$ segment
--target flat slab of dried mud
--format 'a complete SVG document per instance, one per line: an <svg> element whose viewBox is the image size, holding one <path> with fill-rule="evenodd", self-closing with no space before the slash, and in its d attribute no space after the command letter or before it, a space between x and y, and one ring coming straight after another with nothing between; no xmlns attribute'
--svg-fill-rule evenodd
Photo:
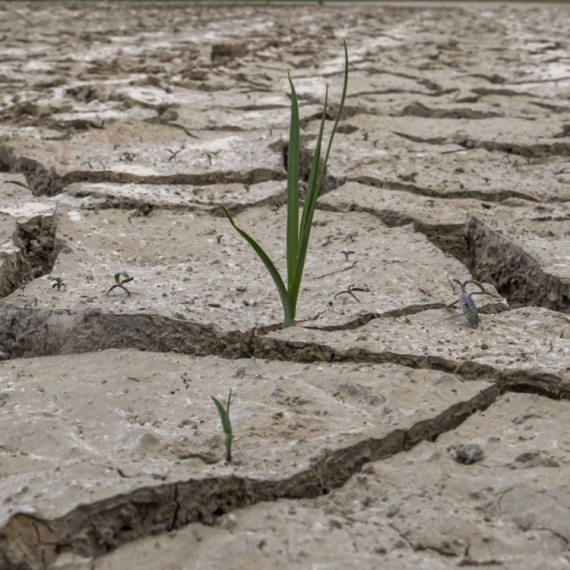
<svg viewBox="0 0 570 570"><path fill-rule="evenodd" d="M428 4L320 4L264 6L4 3L0 13L0 569L49 570L316 568L337 569L570 568L570 527L568 407L570 382L570 11L566 5ZM332 105L325 124L329 133L342 88L342 37L348 41L350 64L349 91L315 218L295 327L281 331L281 305L269 274L222 214L226 207L284 271L290 73L299 96L302 144L301 183L306 183L327 84ZM480 311L479 328L470 328L455 304L459 281L472 275L490 294L473 297ZM232 390L233 462L225 462L224 437L211 396L224 400ZM123 288L112 288L116 272L135 278Z"/></svg>

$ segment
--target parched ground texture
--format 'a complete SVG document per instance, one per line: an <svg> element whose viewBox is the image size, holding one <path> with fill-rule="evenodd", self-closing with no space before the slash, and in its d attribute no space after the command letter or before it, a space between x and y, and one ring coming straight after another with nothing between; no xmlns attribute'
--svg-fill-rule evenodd
<svg viewBox="0 0 570 570"><path fill-rule="evenodd" d="M315 4L294 6L0 3L0 569L20 570L363 569L446 569L464 566L506 570L570 568L570 9L566 5L431 4ZM315 146L326 83L332 104L325 125L330 132L341 92L343 69L342 37L347 39L350 62L349 92L317 210L295 326L282 332L280 300L264 267L222 214L226 206L283 270L289 101L288 71L300 99L303 181ZM471 329L452 302L459 296L452 279L478 278L492 295L474 297L482 314L479 328ZM232 389L233 463L224 462L224 439L211 395L224 400ZM135 278L126 287L108 292L120 270Z"/></svg>

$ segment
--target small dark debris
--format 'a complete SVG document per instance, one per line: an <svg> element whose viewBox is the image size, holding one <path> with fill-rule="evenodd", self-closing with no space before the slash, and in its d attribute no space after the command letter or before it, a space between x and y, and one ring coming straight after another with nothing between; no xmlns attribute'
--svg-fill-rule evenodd
<svg viewBox="0 0 570 570"><path fill-rule="evenodd" d="M540 466L547 467L558 467L560 466L559 462L552 457L541 451L529 451L521 454L515 458L516 465L510 466L514 469L519 468L531 468Z"/></svg>

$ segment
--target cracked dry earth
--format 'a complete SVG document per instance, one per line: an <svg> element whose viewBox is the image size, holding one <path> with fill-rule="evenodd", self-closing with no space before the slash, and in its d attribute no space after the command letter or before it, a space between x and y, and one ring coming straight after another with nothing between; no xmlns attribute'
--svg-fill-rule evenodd
<svg viewBox="0 0 570 570"><path fill-rule="evenodd" d="M512 569L570 569L570 40L570 7L545 5L448 4L248 6L0 3L0 568L22 570L229 569L445 569L463 566ZM221 211L226 206L282 267L285 231L286 155L289 115L287 72L291 71L301 103L303 179L315 144L326 81L333 105L328 130L342 89L342 38L346 36L350 54L349 93L315 218L296 327L280 331L281 305L269 276L248 245L233 230ZM469 275L483 282L494 295L477 297L481 326L474 330L448 306L457 296L449 282ZM225 464L221 427L210 396L225 398L231 388L235 462ZM106 293L119 270L135 278L127 287ZM365 291L341 295L351 285ZM64 279L60 289L48 276Z"/></svg>

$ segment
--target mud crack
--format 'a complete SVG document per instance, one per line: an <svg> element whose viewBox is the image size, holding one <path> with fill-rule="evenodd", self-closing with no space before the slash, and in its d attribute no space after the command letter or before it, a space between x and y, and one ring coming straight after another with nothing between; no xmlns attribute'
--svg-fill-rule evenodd
<svg viewBox="0 0 570 570"><path fill-rule="evenodd" d="M11 240L14 246L9 253L0 253L0 265L3 269L0 273L0 297L6 296L36 278L49 273L53 267L59 250L56 238L57 219L55 215L38 215L16 223L16 228L12 235Z"/></svg>
<svg viewBox="0 0 570 570"><path fill-rule="evenodd" d="M281 499L297 499L318 497L340 487L366 463L381 460L413 447L422 441L432 441L445 432L455 428L476 411L484 410L494 402L500 393L496 386L490 386L470 399L456 404L437 416L417 423L407 430L396 429L382 438L369 438L354 445L333 451L324 451L311 467L286 479L254 479L232 475L166 483L151 487L141 487L133 491L90 504L81 505L58 519L48 520L23 514L14 515L0 531L0 568L18 568L22 570L43 570L54 562L59 554L70 552L84 557L97 558L132 540L176 529L194 522L210 525L222 514L260 502ZM38 531L31 533L25 530L31 526L37 527Z"/></svg>
<svg viewBox="0 0 570 570"><path fill-rule="evenodd" d="M217 326L173 319L158 315L142 314L116 314L93 310L87 310L75 313L63 310L20 308L5 302L0 302L0 319L4 324L0 331L0 350L10 358L16 358L90 352L110 348L132 348L143 351L183 353L197 355L219 354L229 358L250 356L250 342L254 331L224 331Z"/></svg>
<svg viewBox="0 0 570 570"><path fill-rule="evenodd" d="M521 144L513 142L504 142L481 140L471 138L453 139L445 137L424 138L400 132L394 132L394 134L413 142L435 145L449 145L453 144L458 145L468 150L477 149L484 149L490 151L496 151L521 156L527 158L538 158L554 156L570 156L570 143L566 142L541 143L533 144Z"/></svg>
<svg viewBox="0 0 570 570"><path fill-rule="evenodd" d="M387 227L398 227L412 224L415 231L420 233L441 250L466 264L469 259L464 232L465 223L447 224L428 224L415 217L400 211L388 209L381 209L353 204L345 208L326 203L317 203L317 208L324 211L341 212L363 212L371 214L379 218Z"/></svg>
<svg viewBox="0 0 570 570"><path fill-rule="evenodd" d="M389 351L374 352L358 347L352 347L345 349L334 349L329 346L313 342L290 341L272 337L257 337L252 340L253 350L253 357L298 362L364 362L377 364L388 363L405 366L411 368L435 370L455 374L467 380L486 380L495 384L501 393L508 391L532 393L555 399L570 399L570 387L561 383L559 378L553 374L530 370L501 370L489 365L467 360L449 360L439 356L397 353Z"/></svg>
<svg viewBox="0 0 570 570"><path fill-rule="evenodd" d="M465 233L468 256L467 265L479 279L493 283L501 295L509 300L509 304L514 308L531 305L564 312L570 311L570 283L544 271L538 262L530 255L499 232L495 231L472 215L467 215Z"/></svg>
<svg viewBox="0 0 570 570"><path fill-rule="evenodd" d="M61 176L57 173L53 167L49 169L36 160L25 157L17 157L11 148L0 144L0 172L20 173L24 175L30 188L34 195L38 195L52 196L60 193L65 185Z"/></svg>
<svg viewBox="0 0 570 570"><path fill-rule="evenodd" d="M369 176L358 176L347 180L354 182L373 187L412 193L416 195L446 199L473 199L491 202L501 202L511 198L516 198L532 202L539 202L536 198L524 193L512 190L502 190L498 189L493 192L473 190L468 189L442 192L429 188L420 187L414 184L409 184L388 180L383 180Z"/></svg>
<svg viewBox="0 0 570 570"><path fill-rule="evenodd" d="M63 175L58 174L53 166L49 169L37 161L26 157L17 157L11 148L6 146L0 146L0 172L20 173L25 175L29 186L34 195L51 197L63 192L66 186L80 182L130 184L162 184L203 186L217 184L229 184L233 183L249 185L270 181L281 181L286 179L286 172L265 168L256 168L242 172L232 171L217 171L202 173L182 173L163 175L139 175L131 173L106 170L78 170L69 172Z"/></svg>
<svg viewBox="0 0 570 570"><path fill-rule="evenodd" d="M306 324L311 322L306 320L303 324L303 328L330 332L342 330L350 330L362 327L371 321L376 319L395 318L416 314L424 311L440 309L444 308L446 305L442 303L429 303L425 304L410 305L402 308L380 313L367 313L359 315L356 319L341 324L315 327L309 326Z"/></svg>

